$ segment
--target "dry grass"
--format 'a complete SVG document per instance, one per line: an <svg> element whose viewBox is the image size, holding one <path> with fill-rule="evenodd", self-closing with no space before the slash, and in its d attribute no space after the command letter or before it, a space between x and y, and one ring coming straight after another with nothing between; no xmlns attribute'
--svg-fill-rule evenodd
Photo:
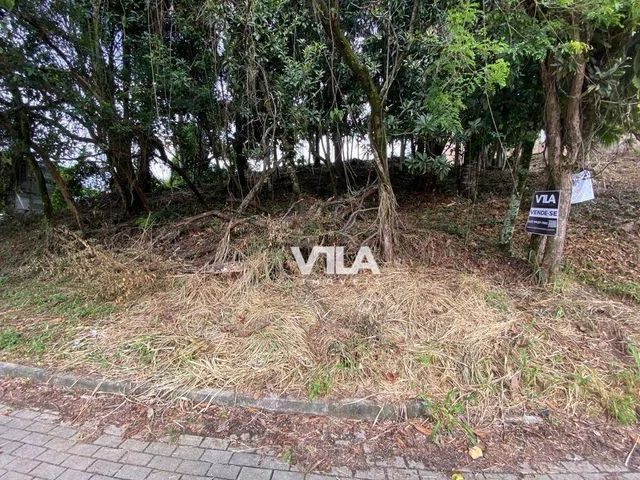
<svg viewBox="0 0 640 480"><path fill-rule="evenodd" d="M605 412L624 423L635 420L635 405L640 403L640 357L632 354L640 339L640 307L570 281L547 290L532 286L526 279L509 279L487 267L471 268L468 260L473 256L449 235L443 245L416 230L405 236L405 242L424 257L411 256L415 263L384 266L380 276L330 277L318 273L301 278L288 250L288 245L341 244L360 237L354 232L367 230L367 215L351 225L346 237L337 232L350 214L311 203L300 209L307 214L260 218L260 222L242 224L232 231L218 228L208 241L215 246L208 261L185 275L181 266L167 261L144 235L119 248L90 243L66 231L58 231L56 254L39 256L20 269L23 278L36 273L40 282L59 285L80 296L80 308L52 309L47 292L44 316L27 303L0 309L0 318L31 342L45 325L53 330L35 356L25 345L0 351L17 359L34 358L47 364L146 382L151 393L206 387L234 388L258 394L269 392L302 396L371 397L384 401L423 397L443 411L458 411L449 404L464 405L467 419L476 426L506 415L548 409L597 415ZM465 259L465 273L434 260L444 252ZM204 273L221 262L233 262L230 273ZM81 302L105 302L118 305L118 309L106 311ZM405 229L413 226L405 214Z"/></svg>

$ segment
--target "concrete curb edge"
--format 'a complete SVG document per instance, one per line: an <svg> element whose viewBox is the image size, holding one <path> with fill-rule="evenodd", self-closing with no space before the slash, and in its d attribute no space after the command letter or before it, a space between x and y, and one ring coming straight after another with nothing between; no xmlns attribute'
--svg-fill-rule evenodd
<svg viewBox="0 0 640 480"><path fill-rule="evenodd" d="M357 419L390 419L401 420L424 416L424 404L416 399L405 403L381 404L365 399L350 399L339 401L308 400L270 395L258 398L228 390L203 389L187 391L182 394L175 392L167 392L167 397L183 397L198 403L235 407L250 407L274 412L318 415ZM23 378L60 387L88 391L117 394L135 394L143 391L143 386L131 382L110 380L89 376L52 372L43 368L0 362L0 378Z"/></svg>

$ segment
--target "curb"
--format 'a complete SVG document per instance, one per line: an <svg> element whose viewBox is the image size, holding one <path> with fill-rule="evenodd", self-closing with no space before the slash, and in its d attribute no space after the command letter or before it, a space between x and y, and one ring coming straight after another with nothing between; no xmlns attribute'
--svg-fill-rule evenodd
<svg viewBox="0 0 640 480"><path fill-rule="evenodd" d="M423 416L425 411L422 402L414 400L403 403L381 404L365 399L348 399L340 401L326 401L308 400L270 395L258 398L228 390L202 389L192 390L180 395L177 391L167 393L167 397L182 397L198 403L232 407L248 407L261 409L273 412L331 416L342 418L365 420L383 419L392 420L402 420ZM0 378L23 378L60 387L89 391L116 394L131 394L142 393L143 389L141 385L130 382L109 380L95 377L52 372L41 368L9 363L0 362Z"/></svg>

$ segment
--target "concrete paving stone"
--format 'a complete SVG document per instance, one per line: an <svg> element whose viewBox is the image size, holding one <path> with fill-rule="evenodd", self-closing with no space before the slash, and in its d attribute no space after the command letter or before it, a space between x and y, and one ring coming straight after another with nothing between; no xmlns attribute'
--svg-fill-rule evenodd
<svg viewBox="0 0 640 480"><path fill-rule="evenodd" d="M93 444L102 446L106 447L115 448L119 447L122 442L123 444L123 440L121 437L112 435L102 435L92 442Z"/></svg>
<svg viewBox="0 0 640 480"><path fill-rule="evenodd" d="M207 473L207 476L227 480L234 480L238 477L241 467L233 465L229 465L213 464ZM288 480L290 479L282 478L282 480ZM293 478L289 480L298 480Z"/></svg>
<svg viewBox="0 0 640 480"><path fill-rule="evenodd" d="M25 429L32 432L41 433L47 433L54 429L56 425L52 423L43 422L38 419L39 420Z"/></svg>
<svg viewBox="0 0 640 480"><path fill-rule="evenodd" d="M121 469L123 465L119 463L114 462L105 460L95 460L85 471L103 475L112 476Z"/></svg>
<svg viewBox="0 0 640 480"><path fill-rule="evenodd" d="M628 471L628 470L624 465L620 464L599 464L597 463L593 465L601 472L614 473L620 473Z"/></svg>
<svg viewBox="0 0 640 480"><path fill-rule="evenodd" d="M70 439L76 435L77 431L76 429L67 426L59 425L49 432L50 434L61 438Z"/></svg>
<svg viewBox="0 0 640 480"><path fill-rule="evenodd" d="M11 453L22 445L23 445L23 443L18 441L1 441L0 444L0 454L9 454Z"/></svg>
<svg viewBox="0 0 640 480"><path fill-rule="evenodd" d="M287 471L275 470L272 475L271 480L304 480L305 474L301 472L295 472Z"/></svg>
<svg viewBox="0 0 640 480"><path fill-rule="evenodd" d="M598 472L598 470L595 466L590 463L586 461L580 461L576 462L560 462L566 469L570 473L589 473Z"/></svg>
<svg viewBox="0 0 640 480"><path fill-rule="evenodd" d="M400 456L396 456L388 458L374 459L375 466L393 468L406 468L407 466L404 457Z"/></svg>
<svg viewBox="0 0 640 480"><path fill-rule="evenodd" d="M3 467L12 462L16 457L7 453L8 454L0 454L0 467Z"/></svg>
<svg viewBox="0 0 640 480"><path fill-rule="evenodd" d="M181 474L174 473L170 473L165 471L160 471L156 470L151 472L148 476L146 480L180 480Z"/></svg>
<svg viewBox="0 0 640 480"><path fill-rule="evenodd" d="M115 480L115 477L108 476L99 474L95 474L90 477L90 480Z"/></svg>
<svg viewBox="0 0 640 480"><path fill-rule="evenodd" d="M329 475L339 478L351 478L353 477L353 473L349 468L345 467L333 467L328 471Z"/></svg>
<svg viewBox="0 0 640 480"><path fill-rule="evenodd" d="M79 470L86 470L95 460L95 459L87 457L76 455L69 455L69 457L63 461L60 465L64 467Z"/></svg>
<svg viewBox="0 0 640 480"><path fill-rule="evenodd" d="M316 474L311 474L307 475L306 480L336 480L336 477L326 475Z"/></svg>
<svg viewBox="0 0 640 480"><path fill-rule="evenodd" d="M33 478L32 476L21 473L9 471L5 473L1 478L0 476L0 480L32 480Z"/></svg>
<svg viewBox="0 0 640 480"><path fill-rule="evenodd" d="M119 448L131 451L143 452L149 445L149 442L131 438L123 441Z"/></svg>
<svg viewBox="0 0 640 480"><path fill-rule="evenodd" d="M38 446L33 445L23 444L22 446L16 449L13 453L13 455L18 457L30 459L34 459L46 451L46 448Z"/></svg>
<svg viewBox="0 0 640 480"><path fill-rule="evenodd" d="M210 480L209 477L202 476L184 475L181 478L181 480Z"/></svg>
<svg viewBox="0 0 640 480"><path fill-rule="evenodd" d="M122 437L125 431L124 427L115 426L113 425L109 425L104 428L103 433L104 434Z"/></svg>
<svg viewBox="0 0 640 480"><path fill-rule="evenodd" d="M269 469L288 471L291 465L278 458L271 456L263 456L260 462L260 467L265 468L271 468ZM349 469L349 476L351 476L351 473Z"/></svg>
<svg viewBox="0 0 640 480"><path fill-rule="evenodd" d="M126 453L120 461L125 464L128 464L142 466L146 466L150 462L153 457L151 454L144 453L135 451L131 451Z"/></svg>
<svg viewBox="0 0 640 480"><path fill-rule="evenodd" d="M178 445L174 445L161 442L151 442L148 447L143 452L155 455L170 456L174 452Z"/></svg>
<svg viewBox="0 0 640 480"><path fill-rule="evenodd" d="M37 445L41 446L47 443L55 437L51 435L42 433L30 432L26 437L22 439L22 442L33 445Z"/></svg>
<svg viewBox="0 0 640 480"><path fill-rule="evenodd" d="M5 425L12 428L24 430L30 426L34 423L32 420L25 419L13 417L10 418L10 419Z"/></svg>
<svg viewBox="0 0 640 480"><path fill-rule="evenodd" d="M184 445L179 445L173 453L172 456L184 459L191 460L196 460L200 459L205 451L204 449L197 447L190 446Z"/></svg>
<svg viewBox="0 0 640 480"><path fill-rule="evenodd" d="M66 470L65 468L50 464L42 463L31 471L30 474L43 479L51 480L55 480L60 474Z"/></svg>
<svg viewBox="0 0 640 480"><path fill-rule="evenodd" d="M386 478L386 474L383 468L371 468L366 470L356 470L354 476L357 478L367 480L383 480Z"/></svg>
<svg viewBox="0 0 640 480"><path fill-rule="evenodd" d="M13 417L30 420L34 420L41 416L40 412L30 409L21 409L13 411L10 415Z"/></svg>
<svg viewBox="0 0 640 480"><path fill-rule="evenodd" d="M118 478L129 480L141 480L145 478L151 471L151 469L146 467L133 465L125 465L114 475Z"/></svg>
<svg viewBox="0 0 640 480"><path fill-rule="evenodd" d="M53 464L58 465L65 461L70 455L66 453L61 452L54 450L48 449L36 458L38 460L44 462Z"/></svg>
<svg viewBox="0 0 640 480"><path fill-rule="evenodd" d="M417 470L410 469L406 469L386 468L388 480L420 480L420 478Z"/></svg>
<svg viewBox="0 0 640 480"><path fill-rule="evenodd" d="M211 466L209 462L198 461L192 460L183 460L180 464L176 469L176 472L185 474L194 475L206 475Z"/></svg>
<svg viewBox="0 0 640 480"><path fill-rule="evenodd" d="M175 472L177 468L180 464L182 460L181 459L162 456L154 456L147 466L154 469L162 470L166 471Z"/></svg>
<svg viewBox="0 0 640 480"><path fill-rule="evenodd" d="M247 466L258 467L263 457L260 455L252 453L236 452L230 457L229 463L234 465Z"/></svg>
<svg viewBox="0 0 640 480"><path fill-rule="evenodd" d="M56 480L88 480L93 476L89 473L80 471L72 469L68 469L62 473Z"/></svg>
<svg viewBox="0 0 640 480"><path fill-rule="evenodd" d="M446 480L447 476L441 472L437 472L428 470L418 470L419 475L422 480Z"/></svg>
<svg viewBox="0 0 640 480"><path fill-rule="evenodd" d="M586 473L580 474L580 477L584 480L600 480L607 479L607 478L612 475L607 473L601 472L597 472L599 473Z"/></svg>
<svg viewBox="0 0 640 480"><path fill-rule="evenodd" d="M108 460L114 462L119 461L124 455L127 451L118 448L104 447L100 447L91 457L104 460Z"/></svg>
<svg viewBox="0 0 640 480"><path fill-rule="evenodd" d="M553 480L582 480L580 475L576 473L556 473L550 475L552 479Z"/></svg>
<svg viewBox="0 0 640 480"><path fill-rule="evenodd" d="M182 434L178 437L177 442L179 445L192 446L198 446L203 442L204 437L195 435L186 434Z"/></svg>
<svg viewBox="0 0 640 480"><path fill-rule="evenodd" d="M225 440L217 438L207 437L203 439L203 440L199 446L206 449L226 450L229 446L229 442Z"/></svg>
<svg viewBox="0 0 640 480"><path fill-rule="evenodd" d="M3 428L3 430L0 434L0 438L7 440L20 441L26 437L30 432L26 430L11 427Z"/></svg>
<svg viewBox="0 0 640 480"><path fill-rule="evenodd" d="M518 480L518 476L512 474L500 473L494 473L486 472L488 473L484 473L484 478L487 480Z"/></svg>
<svg viewBox="0 0 640 480"><path fill-rule="evenodd" d="M200 460L218 464L227 464L231 458L233 454L232 452L220 450L205 450L203 454L200 459Z"/></svg>
<svg viewBox="0 0 640 480"><path fill-rule="evenodd" d="M241 470L238 477L238 480L271 480L272 471L270 470L256 468L244 466ZM308 478L307 480L312 480Z"/></svg>
<svg viewBox="0 0 640 480"><path fill-rule="evenodd" d="M99 450L102 447L91 444L81 443L77 443L67 450L68 453L73 454L87 456L91 456Z"/></svg>
<svg viewBox="0 0 640 480"><path fill-rule="evenodd" d="M35 460L20 458L15 458L12 462L6 465L6 469L10 472L14 471L21 473L28 473L36 467L42 463Z"/></svg>
<svg viewBox="0 0 640 480"><path fill-rule="evenodd" d="M640 473L638 472L626 472L628 473L624 473L621 475L624 480L640 480Z"/></svg>
<svg viewBox="0 0 640 480"><path fill-rule="evenodd" d="M11 417L8 416L8 415L0 413L0 425L4 425L10 421Z"/></svg>
<svg viewBox="0 0 640 480"><path fill-rule="evenodd" d="M542 474L533 474L529 475L524 475L523 478L525 480L551 480L551 479L548 475Z"/></svg>
<svg viewBox="0 0 640 480"><path fill-rule="evenodd" d="M43 411L39 417L38 418L38 422L41 423L55 423L59 422L60 418L58 413L51 411Z"/></svg>
<svg viewBox="0 0 640 480"><path fill-rule="evenodd" d="M409 468L414 469L421 469L426 470L427 468L424 464L423 462L414 460L412 459L406 458L406 461Z"/></svg>
<svg viewBox="0 0 640 480"><path fill-rule="evenodd" d="M66 452L76 444L73 440L65 438L60 438L56 437L43 446L47 448L62 452Z"/></svg>

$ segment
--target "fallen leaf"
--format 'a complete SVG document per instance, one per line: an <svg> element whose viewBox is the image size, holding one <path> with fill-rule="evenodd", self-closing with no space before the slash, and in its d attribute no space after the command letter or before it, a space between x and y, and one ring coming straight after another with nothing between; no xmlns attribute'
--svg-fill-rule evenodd
<svg viewBox="0 0 640 480"><path fill-rule="evenodd" d="M464 478L462 474L458 473L453 473L451 477L451 480L464 480Z"/></svg>
<svg viewBox="0 0 640 480"><path fill-rule="evenodd" d="M478 445L471 447L468 452L470 457L475 460L476 459L483 457L483 452L481 448Z"/></svg>
<svg viewBox="0 0 640 480"><path fill-rule="evenodd" d="M424 426L424 425L417 423L413 423L412 426L419 432L426 436L430 436L432 434L432 430L429 428Z"/></svg>

